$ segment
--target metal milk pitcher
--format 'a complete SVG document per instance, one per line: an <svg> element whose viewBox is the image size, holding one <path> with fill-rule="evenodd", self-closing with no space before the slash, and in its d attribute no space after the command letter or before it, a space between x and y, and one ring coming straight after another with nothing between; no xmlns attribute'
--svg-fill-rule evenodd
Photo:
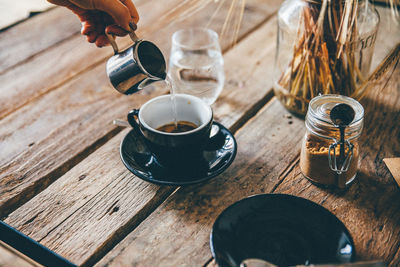
<svg viewBox="0 0 400 267"><path fill-rule="evenodd" d="M166 79L166 64L163 54L157 46L151 42L139 39L133 31L136 27L132 24L129 24L132 30L129 34L134 43L133 45L123 51L120 52L113 36L109 34L106 34L114 50L114 55L107 61L106 68L107 74L114 88L121 93L128 95L136 92L142 89L146 86L154 82Z"/></svg>

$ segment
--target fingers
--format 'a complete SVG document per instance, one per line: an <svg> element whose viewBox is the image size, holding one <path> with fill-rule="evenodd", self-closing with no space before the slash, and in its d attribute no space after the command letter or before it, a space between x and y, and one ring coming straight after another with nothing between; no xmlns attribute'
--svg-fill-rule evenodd
<svg viewBox="0 0 400 267"><path fill-rule="evenodd" d="M125 36L130 30L129 22L137 23L139 19L139 15L135 6L131 0L53 0L47 0L51 3L69 8L71 10L79 17L82 23L81 33L87 36L88 42L94 43L98 46L101 47L109 43L107 37L105 36L105 32L118 36Z"/></svg>
<svg viewBox="0 0 400 267"><path fill-rule="evenodd" d="M99 35L96 40L95 43L97 47L101 47L105 46L109 44L108 38L104 35Z"/></svg>
<svg viewBox="0 0 400 267"><path fill-rule="evenodd" d="M131 0L120 0L128 9L130 13L132 19L135 24L137 24L139 20L139 15L137 10L135 6Z"/></svg>
<svg viewBox="0 0 400 267"><path fill-rule="evenodd" d="M86 33L87 40L88 42L93 43L95 42L98 36L98 33L96 32L91 32L87 34Z"/></svg>
<svg viewBox="0 0 400 267"><path fill-rule="evenodd" d="M115 23L111 16L103 12L99 11L90 11L90 10L80 16L82 19L82 25L81 34L87 36L87 41L91 43L95 43L96 45L100 47L108 44L108 38L105 38L105 32L117 36L124 36L128 34L128 31L127 31L115 24ZM96 39L101 38L98 40Z"/></svg>
<svg viewBox="0 0 400 267"><path fill-rule="evenodd" d="M97 0L99 1L94 1L96 10L97 9L103 11L107 13L112 16L116 23L121 27L128 31L129 31L129 23L131 20L131 15L129 10L127 6L124 5L121 1L117 0Z"/></svg>
<svg viewBox="0 0 400 267"><path fill-rule="evenodd" d="M96 26L94 22L90 20L86 20L88 21L84 21L80 24L82 24L81 33L83 35L87 35L92 32L96 31Z"/></svg>
<svg viewBox="0 0 400 267"><path fill-rule="evenodd" d="M110 25L105 28L105 32L109 34L112 34L118 36L124 36L128 34L128 32L122 28L118 26L115 23L114 25Z"/></svg>

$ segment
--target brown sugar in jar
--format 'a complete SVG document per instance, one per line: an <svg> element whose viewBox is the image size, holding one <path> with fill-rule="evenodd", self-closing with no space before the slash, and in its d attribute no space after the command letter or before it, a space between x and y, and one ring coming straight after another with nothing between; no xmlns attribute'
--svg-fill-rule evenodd
<svg viewBox="0 0 400 267"><path fill-rule="evenodd" d="M357 173L359 160L359 147L358 142L354 143L352 159L347 171L339 175L330 168L328 155L330 143L326 141L311 135L307 135L303 143L304 148L302 148L300 162L300 168L304 176L305 176L312 181L320 184L331 185L335 185L339 183L344 184L349 184L355 177ZM340 157L339 146L335 147L337 157ZM348 148L345 149L345 155L349 152ZM330 156L334 156L332 152ZM340 181L337 179L343 179Z"/></svg>
<svg viewBox="0 0 400 267"><path fill-rule="evenodd" d="M303 140L300 158L300 168L303 175L313 182L322 185L344 187L352 182L355 178L357 173L359 162L359 153L360 147L358 141L360 135L363 127L363 119L364 111L362 106L355 100L348 97L337 95L322 95L311 100L305 122L307 130ZM340 158L340 132L338 127L333 124L329 117L331 108L340 103L344 103L349 105L355 110L355 117L353 121L345 130L345 149L344 158L348 158L343 171L338 171L337 165L333 164Z"/></svg>

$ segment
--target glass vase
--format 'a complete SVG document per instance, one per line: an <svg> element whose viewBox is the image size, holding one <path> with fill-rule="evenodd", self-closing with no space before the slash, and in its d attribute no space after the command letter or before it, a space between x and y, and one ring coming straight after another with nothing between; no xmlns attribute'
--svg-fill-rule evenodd
<svg viewBox="0 0 400 267"><path fill-rule="evenodd" d="M339 94L357 98L357 88L368 77L379 23L379 15L373 5L366 0L285 0L278 13L278 29L276 55L275 61L276 79L274 86L275 94L284 106L293 113L305 117L309 103L312 98L321 94Z"/></svg>

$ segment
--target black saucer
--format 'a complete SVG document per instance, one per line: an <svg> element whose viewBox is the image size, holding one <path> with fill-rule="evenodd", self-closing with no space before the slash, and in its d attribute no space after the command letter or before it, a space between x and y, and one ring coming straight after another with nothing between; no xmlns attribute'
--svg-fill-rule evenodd
<svg viewBox="0 0 400 267"><path fill-rule="evenodd" d="M341 221L323 207L303 198L280 194L263 194L246 198L233 204L222 212L214 223L210 239L212 253L219 266L239 266L243 260L251 258L263 259L279 266L286 266L331 263L344 263L351 262L355 256L354 244L350 234Z"/></svg>
<svg viewBox="0 0 400 267"><path fill-rule="evenodd" d="M203 151L201 156L192 162L177 163L175 167L167 166L162 165L147 147L142 136L138 135L133 129L126 135L121 143L120 150L120 155L123 163L133 174L146 181L153 183L165 185L172 185L179 186L200 183L212 178L222 173L233 161L236 155L237 147L235 139L228 129L219 123L215 122L212 124L219 127L218 133L212 138Z"/></svg>

